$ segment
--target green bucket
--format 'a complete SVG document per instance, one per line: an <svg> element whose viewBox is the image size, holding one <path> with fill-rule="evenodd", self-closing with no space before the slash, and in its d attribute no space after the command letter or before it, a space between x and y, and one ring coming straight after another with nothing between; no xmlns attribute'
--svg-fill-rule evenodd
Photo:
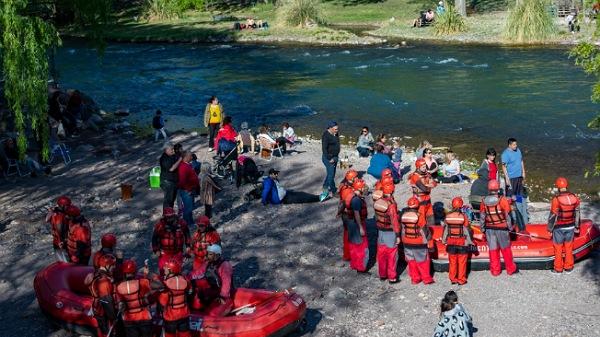
<svg viewBox="0 0 600 337"><path fill-rule="evenodd" d="M151 169L149 176L149 183L151 188L160 188L160 176L161 170L159 166L156 166Z"/></svg>

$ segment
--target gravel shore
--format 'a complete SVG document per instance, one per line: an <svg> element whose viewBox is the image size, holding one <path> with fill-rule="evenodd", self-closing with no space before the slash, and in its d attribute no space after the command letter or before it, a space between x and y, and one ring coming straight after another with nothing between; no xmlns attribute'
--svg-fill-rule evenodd
<svg viewBox="0 0 600 337"><path fill-rule="evenodd" d="M307 336L430 336L438 319L440 298L450 289L456 289L460 299L473 317L478 337L515 336L600 336L600 251L595 251L590 258L576 264L574 274L557 276L542 270L525 270L516 276L492 277L488 271L471 272L468 285L460 287L451 286L446 273L435 273L436 284L412 286L404 270L397 285L379 282L374 265L371 275L358 275L341 260L341 220L334 219L337 200L305 205L262 206L259 202L244 202L243 196L251 187L245 186L239 190L227 182L222 182L226 189L217 196L213 220L222 236L225 255L234 263L236 286L276 289L294 287L309 303ZM118 235L120 248L125 250L126 257L135 257L139 263L150 256L151 228L161 215L162 191L148 189L148 171L155 166L161 151L160 144L133 138L114 140L108 134L86 137L86 143L121 142L122 147L118 156L91 151L90 145L79 145L72 150L74 162L68 167L59 166L49 178L23 178L0 184L0 202L4 205L0 222L0 263L3 271L0 276L0 336L69 336L67 332L53 327L39 310L32 288L34 274L53 261L49 228L43 221L46 211L60 194L68 194L93 224L93 240L96 250L101 234L112 230ZM325 173L320 159L320 142L306 141L291 154L268 162L255 157L260 169L267 171L271 166L281 170L280 179L285 188L319 194ZM204 137L188 134L177 134L173 140L196 152L201 161L211 161ZM468 196L470 184L439 185L433 192L432 199L448 204L453 196ZM533 202L530 208L532 222L543 222L547 215L547 205ZM600 206L584 204L583 217L600 222ZM133 185L133 200L121 201L119 185L126 182ZM396 187L397 202L404 204L410 195L409 187L403 182ZM376 233L371 202L369 208L369 234L373 247ZM358 170L367 170L368 159L353 162ZM341 180L343 172L339 172L336 181ZM411 165L407 155L404 165Z"/></svg>

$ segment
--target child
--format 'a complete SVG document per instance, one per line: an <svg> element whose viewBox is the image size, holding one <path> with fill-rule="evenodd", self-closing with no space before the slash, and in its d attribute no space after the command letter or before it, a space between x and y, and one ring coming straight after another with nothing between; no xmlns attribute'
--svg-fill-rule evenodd
<svg viewBox="0 0 600 337"><path fill-rule="evenodd" d="M472 337L472 319L462 305L463 304L458 303L458 299L457 294L453 291L448 291L442 300L440 307L440 320L437 325L434 332L433 337Z"/></svg>
<svg viewBox="0 0 600 337"><path fill-rule="evenodd" d="M401 172L401 168L400 168L402 161L403 150L400 146L400 140L397 138L393 138L392 159L393 166L395 167L397 172L399 173Z"/></svg>
<svg viewBox="0 0 600 337"><path fill-rule="evenodd" d="M210 174L211 168L209 162L205 162L201 164L200 183L200 202L204 204L205 210L205 216L212 219L212 207L214 203L215 195L216 192L222 189L212 178Z"/></svg>
<svg viewBox="0 0 600 337"><path fill-rule="evenodd" d="M165 120L163 119L161 110L157 110L152 122L152 125L155 130L155 142L158 141L159 134L162 134L163 138L167 141L167 135L164 128L165 124Z"/></svg>

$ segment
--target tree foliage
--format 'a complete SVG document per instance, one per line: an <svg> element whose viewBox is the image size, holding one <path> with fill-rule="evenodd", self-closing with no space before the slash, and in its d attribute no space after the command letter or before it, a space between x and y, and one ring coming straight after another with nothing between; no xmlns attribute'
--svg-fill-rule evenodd
<svg viewBox="0 0 600 337"><path fill-rule="evenodd" d="M283 25L297 27L305 27L311 24L321 24L325 23L322 9L318 0L282 0L278 2L277 15L278 21Z"/></svg>
<svg viewBox="0 0 600 337"><path fill-rule="evenodd" d="M556 27L553 18L549 10L550 0L524 0L518 1L510 8L505 31L505 35L507 39L521 43L543 42L556 33Z"/></svg>
<svg viewBox="0 0 600 337"><path fill-rule="evenodd" d="M454 6L448 3L446 6L446 11L438 16L435 21L433 26L435 35L448 35L460 32L463 32L467 30L467 26L465 22L464 17L460 15Z"/></svg>

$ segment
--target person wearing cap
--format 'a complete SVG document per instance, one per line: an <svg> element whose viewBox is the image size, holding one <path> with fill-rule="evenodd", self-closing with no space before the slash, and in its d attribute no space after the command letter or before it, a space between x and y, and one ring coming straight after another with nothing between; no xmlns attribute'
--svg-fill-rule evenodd
<svg viewBox="0 0 600 337"><path fill-rule="evenodd" d="M554 267L552 272L558 274L563 272L567 273L571 273L574 267L573 243L575 232L579 233L580 219L580 199L574 194L568 191L568 181L565 177L560 177L555 180L555 185L558 190L558 194L552 198L551 205L550 214L548 222L548 230L552 235L553 244L555 253ZM563 250L565 255L563 260Z"/></svg>
<svg viewBox="0 0 600 337"><path fill-rule="evenodd" d="M251 154L255 154L255 139L254 137L248 128L248 122L241 122L241 129L238 134L237 138L238 144L238 154L242 154L250 151Z"/></svg>
<svg viewBox="0 0 600 337"><path fill-rule="evenodd" d="M193 265L193 269L197 269L206 259L207 251L207 247L214 244L221 244L221 239L219 234L216 230L210 223L210 219L204 215L200 215L196 221L197 229L191 240L191 250L194 257Z"/></svg>
<svg viewBox="0 0 600 337"><path fill-rule="evenodd" d="M437 6L436 9L436 13L438 16L444 13L445 13L446 10L444 6L444 2L443 1L439 1Z"/></svg>
<svg viewBox="0 0 600 337"><path fill-rule="evenodd" d="M346 195L338 210L338 214L345 214L344 218L348 232L348 243L350 254L350 268L355 270L359 273L367 273L367 264L369 260L369 253L366 226L366 219L368 215L366 202L364 198L367 188L363 179L356 178L353 183L353 193Z"/></svg>
<svg viewBox="0 0 600 337"><path fill-rule="evenodd" d="M339 133L338 135L339 129L338 125L335 121L331 121L327 124L327 128L322 135L322 161L326 169L326 176L323 185L323 192L320 197L320 200L323 201L328 198L330 193L335 194L337 190L335 183L335 178L337 163L339 159L340 148Z"/></svg>
<svg viewBox="0 0 600 337"><path fill-rule="evenodd" d="M162 276L164 264L168 261L173 259L183 264L184 252L184 245L189 251L190 243L190 232L186 222L179 218L173 209L169 207L163 210L163 217L156 224L153 231L152 240L152 250L158 257L158 267Z"/></svg>
<svg viewBox="0 0 600 337"><path fill-rule="evenodd" d="M222 257L222 247L216 243L207 247L207 253L206 260L198 268L194 268L188 277L192 283L192 287L194 290L194 298L192 302L192 308L203 311L203 313L209 316L218 317L226 316L231 310L233 306L232 296L233 276L233 269L231 263Z"/></svg>
<svg viewBox="0 0 600 337"><path fill-rule="evenodd" d="M480 206L480 214L482 221L481 229L485 234L489 249L490 271L493 276L498 276L501 272L501 268L500 253L502 255L508 276L519 272L513 260L509 231L513 231L513 226L510 215L511 209L509 201L503 196L498 195L500 187L498 180L490 180L488 183L488 195L482 199Z"/></svg>
<svg viewBox="0 0 600 337"><path fill-rule="evenodd" d="M268 172L268 177L265 178L263 182L263 189L261 199L263 205L272 204L276 205L281 204L297 204L319 202L319 196L318 196L303 192L299 192L285 189L280 183L278 177L280 172L272 167Z"/></svg>

